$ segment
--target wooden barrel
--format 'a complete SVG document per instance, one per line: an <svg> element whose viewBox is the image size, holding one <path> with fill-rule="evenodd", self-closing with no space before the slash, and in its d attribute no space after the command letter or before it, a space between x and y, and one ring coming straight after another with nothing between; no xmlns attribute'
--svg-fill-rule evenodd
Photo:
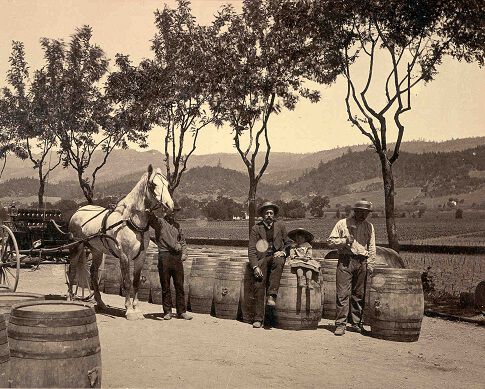
<svg viewBox="0 0 485 389"><path fill-rule="evenodd" d="M213 290L215 278L215 272L220 259L213 257L196 257L193 259L189 282L189 298L192 312L210 314L212 309L213 294Z"/></svg>
<svg viewBox="0 0 485 389"><path fill-rule="evenodd" d="M150 301L154 304L162 305L162 296L160 280L158 269L158 246L151 241L147 249L145 261L148 267L148 277L150 289Z"/></svg>
<svg viewBox="0 0 485 389"><path fill-rule="evenodd" d="M240 292L240 302L242 317L242 321L246 323L253 323L254 319L254 314L255 300L253 292L255 279L254 280L253 271L249 263L247 263L244 268L243 279Z"/></svg>
<svg viewBox="0 0 485 389"><path fill-rule="evenodd" d="M149 266L150 264L148 259L148 255L146 255L144 263L141 271L140 282L138 292L138 299L141 301L149 301L150 295L150 289L149 270Z"/></svg>
<svg viewBox="0 0 485 389"><path fill-rule="evenodd" d="M9 387L8 378L9 380L9 365L10 355L8 341L6 324L4 314L0 314L0 387L3 388Z"/></svg>
<svg viewBox="0 0 485 389"><path fill-rule="evenodd" d="M0 293L0 314L4 314L6 323L8 323L12 306L21 303L33 301L39 301L45 300L45 295L41 294L32 293L16 292L11 292L7 293Z"/></svg>
<svg viewBox="0 0 485 389"><path fill-rule="evenodd" d="M0 285L0 293L6 293L13 292L13 290L9 287L5 285Z"/></svg>
<svg viewBox="0 0 485 389"><path fill-rule="evenodd" d="M485 281L481 281L477 286L475 290L474 297L475 307L481 312L485 315Z"/></svg>
<svg viewBox="0 0 485 389"><path fill-rule="evenodd" d="M424 298L421 280L421 275L418 270L408 269L376 268L371 279L369 299L371 336L382 339L406 342L417 341L419 337L424 310Z"/></svg>
<svg viewBox="0 0 485 389"><path fill-rule="evenodd" d="M183 260L184 278L184 297L185 301L186 309L189 309L189 284L190 274L193 260L189 258L184 261ZM175 288L173 283L173 279L171 279L171 289L172 307L175 308L176 306L176 295Z"/></svg>
<svg viewBox="0 0 485 389"><path fill-rule="evenodd" d="M111 255L105 255L105 271L104 292L108 294L120 295L121 289L122 279L120 263L119 259Z"/></svg>
<svg viewBox="0 0 485 389"><path fill-rule="evenodd" d="M321 267L321 279L322 301L322 317L331 320L335 320L336 316L336 274L338 259L334 258L327 258L327 257L320 261Z"/></svg>
<svg viewBox="0 0 485 389"><path fill-rule="evenodd" d="M241 290L243 282L245 270L247 266L245 261L239 261L240 258L232 258L228 261L220 261L216 269L213 293L215 316L219 318L236 320L238 318L240 302Z"/></svg>
<svg viewBox="0 0 485 389"><path fill-rule="evenodd" d="M45 301L43 302L26 302L13 307L8 329L8 336L10 348L11 364L10 379L12 383L10 387L23 387L30 388L47 387L82 388L101 387L101 374L102 376L100 345L94 309L86 304L60 301Z"/></svg>
<svg viewBox="0 0 485 389"><path fill-rule="evenodd" d="M105 266L106 256L107 255L103 254L102 261L98 270L98 280L99 290L100 292L104 292L106 276L106 268Z"/></svg>
<svg viewBox="0 0 485 389"><path fill-rule="evenodd" d="M295 330L310 329L316 329L321 318L321 314L322 310L321 305L322 300L320 286L318 282L314 282L314 289L302 288L298 288L297 281L296 270L291 268L289 265L285 265L282 275L273 314L273 324L275 328ZM317 278L313 280L317 281Z"/></svg>

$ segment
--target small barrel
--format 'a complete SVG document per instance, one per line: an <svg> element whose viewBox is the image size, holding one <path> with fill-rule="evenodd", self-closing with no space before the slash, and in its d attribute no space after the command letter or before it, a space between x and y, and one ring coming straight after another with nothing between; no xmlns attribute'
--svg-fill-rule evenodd
<svg viewBox="0 0 485 389"><path fill-rule="evenodd" d="M8 378L9 380L9 365L10 355L8 341L6 324L4 314L0 314L0 387L3 388L9 387Z"/></svg>
<svg viewBox="0 0 485 389"><path fill-rule="evenodd" d="M246 263L244 270L243 279L240 292L240 302L242 317L242 321L246 323L252 323L254 320L254 312L255 304L254 289L255 285L254 284L255 280L254 278L253 271L249 263Z"/></svg>
<svg viewBox="0 0 485 389"><path fill-rule="evenodd" d="M322 317L326 319L335 320L336 316L336 272L338 263L338 259L334 258L326 258L320 261L321 267L321 277L322 299Z"/></svg>
<svg viewBox="0 0 485 389"><path fill-rule="evenodd" d="M154 304L162 305L162 296L160 280L158 268L158 246L151 241L147 249L145 261L148 267L148 277L150 289L150 301Z"/></svg>
<svg viewBox="0 0 485 389"><path fill-rule="evenodd" d="M216 268L221 258L209 257L196 257L193 259L189 282L189 298L192 312L210 314L212 309L213 293L213 289L214 285Z"/></svg>
<svg viewBox="0 0 485 389"><path fill-rule="evenodd" d="M7 293L0 293L0 314L4 314L6 323L8 324L9 319L12 306L21 303L32 301L36 301L45 300L45 295L41 294L32 293L16 292L11 292Z"/></svg>
<svg viewBox="0 0 485 389"><path fill-rule="evenodd" d="M369 322L371 329L371 335L377 338L405 342L410 342L417 341L419 337L424 310L424 298L421 280L421 276L419 270L407 269L376 268L372 277L370 285L369 298L370 318Z"/></svg>
<svg viewBox="0 0 485 389"><path fill-rule="evenodd" d="M240 302L241 290L243 282L246 265L246 261L239 261L239 258L232 258L228 261L220 261L216 269L213 293L215 316L219 318L236 320L238 318Z"/></svg>
<svg viewBox="0 0 485 389"><path fill-rule="evenodd" d="M8 337L10 348L10 360L11 366L10 373L11 387L19 387L32 388L45 387L84 388L101 387L101 354L95 312L89 305L80 303L57 301L24 302L13 307L8 328Z"/></svg>
<svg viewBox="0 0 485 389"><path fill-rule="evenodd" d="M321 318L321 314L322 310L321 305L322 300L321 295L320 285L317 281L319 276L315 276L313 289L297 287L297 279L296 270L291 268L289 265L285 265L282 275L273 314L273 324L275 328L294 330L311 329L316 329Z"/></svg>
<svg viewBox="0 0 485 389"><path fill-rule="evenodd" d="M192 259L187 259L183 261L184 277L184 296L186 309L188 309L189 305L189 283L190 275L192 264ZM171 280L171 289L172 307L175 308L176 306L176 295L175 288L173 282L173 277Z"/></svg>
<svg viewBox="0 0 485 389"><path fill-rule="evenodd" d="M105 273L104 292L108 294L120 295L121 289L122 277L121 273L120 260L112 255L105 255Z"/></svg>

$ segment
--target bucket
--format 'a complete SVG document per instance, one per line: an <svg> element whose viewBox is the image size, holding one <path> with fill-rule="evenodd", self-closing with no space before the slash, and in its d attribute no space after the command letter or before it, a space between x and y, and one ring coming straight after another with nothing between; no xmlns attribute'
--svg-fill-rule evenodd
<svg viewBox="0 0 485 389"><path fill-rule="evenodd" d="M13 307L8 328L8 335L11 359L11 371L10 375L11 387L27 387L31 388L46 387L84 388L101 387L101 354L95 312L90 306L80 303L56 301L39 301L19 304Z"/></svg>
<svg viewBox="0 0 485 389"><path fill-rule="evenodd" d="M424 312L424 298L421 280L421 276L419 270L407 269L376 268L373 275L370 279L369 304L369 322L371 329L371 336L382 339L405 342L410 342L417 341L420 334L421 324Z"/></svg>

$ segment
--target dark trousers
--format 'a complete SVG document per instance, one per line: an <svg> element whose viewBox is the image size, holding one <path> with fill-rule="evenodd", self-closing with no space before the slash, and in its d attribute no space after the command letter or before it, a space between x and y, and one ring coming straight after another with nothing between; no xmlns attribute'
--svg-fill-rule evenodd
<svg viewBox="0 0 485 389"><path fill-rule="evenodd" d="M263 321L264 314L265 298L266 286L268 295L277 295L285 261L285 257L280 257L276 258L272 257L264 257L258 261L258 266L261 270L263 274L263 280L255 280L253 289L254 295L255 309L254 321Z"/></svg>
<svg viewBox="0 0 485 389"><path fill-rule="evenodd" d="M364 299L364 288L367 266L367 261L351 257L340 257L338 263L336 274L336 319L335 323L337 326L346 324L349 317L351 324L359 324L362 316L362 311ZM350 303L350 316L349 313L349 301Z"/></svg>
<svg viewBox="0 0 485 389"><path fill-rule="evenodd" d="M173 278L176 296L176 307L177 315L186 312L184 289L184 274L183 263L181 259L181 254L173 255L168 252L159 252L158 263L158 268L162 291L162 301L164 314L171 312L172 306L172 299L170 287L170 278Z"/></svg>

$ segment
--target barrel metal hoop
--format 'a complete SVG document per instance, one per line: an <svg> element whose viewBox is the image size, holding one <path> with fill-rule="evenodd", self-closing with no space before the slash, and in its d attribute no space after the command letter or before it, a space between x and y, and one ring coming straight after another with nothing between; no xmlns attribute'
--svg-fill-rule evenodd
<svg viewBox="0 0 485 389"><path fill-rule="evenodd" d="M40 360L63 359L70 359L84 357L97 354L101 351L101 346L96 346L96 347L74 350L55 353L48 353L50 354L42 353L34 353L31 351L27 352L19 351L12 349L10 350L10 354L11 358L16 358L29 359Z"/></svg>
<svg viewBox="0 0 485 389"><path fill-rule="evenodd" d="M61 334L55 334L57 333L49 334L29 333L14 331L9 331L9 338L22 341L45 342L70 341L80 340L84 340L100 336L97 328L91 331L81 333Z"/></svg>
<svg viewBox="0 0 485 389"><path fill-rule="evenodd" d="M96 323L96 317L93 315L88 317L78 318L63 318L56 320L56 318L38 318L32 319L14 316L10 316L10 323L21 326L28 327L53 327L51 328L66 327L79 326L89 324Z"/></svg>

